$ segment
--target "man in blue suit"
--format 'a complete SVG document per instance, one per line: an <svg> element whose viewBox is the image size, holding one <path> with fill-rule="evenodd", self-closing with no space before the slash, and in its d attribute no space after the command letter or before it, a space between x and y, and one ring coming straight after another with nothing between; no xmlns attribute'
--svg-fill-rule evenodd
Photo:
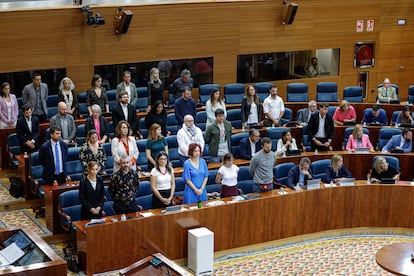
<svg viewBox="0 0 414 276"><path fill-rule="evenodd" d="M39 159L43 167L42 177L46 184L52 184L55 180L59 183L66 183L66 172L65 174L68 151L68 147L66 143L61 139L61 129L58 127L53 127L50 131L51 139L43 144L39 150Z"/></svg>
<svg viewBox="0 0 414 276"><path fill-rule="evenodd" d="M308 157L304 157L300 160L300 164L293 167L289 170L288 175L288 179L287 186L292 189L294 189L297 184L302 185L306 185L307 180L309 180L313 178L312 172L310 169L311 162L309 158Z"/></svg>
<svg viewBox="0 0 414 276"><path fill-rule="evenodd" d="M383 148L382 151L383 153L387 153L391 151L393 149L398 149L403 150L404 153L411 152L412 150L412 133L409 128L405 128L402 132L402 134L400 135L393 135L391 138Z"/></svg>
<svg viewBox="0 0 414 276"><path fill-rule="evenodd" d="M249 132L249 136L241 139L239 143L239 153L237 157L243 159L250 160L254 154L261 150L260 136L260 132L256 129L251 129Z"/></svg>

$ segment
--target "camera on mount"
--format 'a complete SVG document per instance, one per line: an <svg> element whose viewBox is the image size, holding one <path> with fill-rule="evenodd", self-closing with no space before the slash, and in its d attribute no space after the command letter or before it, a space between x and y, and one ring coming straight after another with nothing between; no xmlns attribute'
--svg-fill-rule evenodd
<svg viewBox="0 0 414 276"><path fill-rule="evenodd" d="M87 13L86 22L88 26L93 25L103 25L106 23L101 14L97 13L96 14L96 19L94 16L91 7L88 5L81 7L81 12L85 12Z"/></svg>

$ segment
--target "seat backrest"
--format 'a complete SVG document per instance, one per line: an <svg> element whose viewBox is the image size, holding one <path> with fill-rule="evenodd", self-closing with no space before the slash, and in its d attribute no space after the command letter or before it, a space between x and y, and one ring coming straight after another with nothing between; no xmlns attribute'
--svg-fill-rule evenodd
<svg viewBox="0 0 414 276"><path fill-rule="evenodd" d="M233 84L228 84L224 86L224 95L226 104L239 104L241 103L244 96L244 84L238 83L231 83Z"/></svg>
<svg viewBox="0 0 414 276"><path fill-rule="evenodd" d="M216 176L218 171L218 169L214 170L209 170L209 174L207 183L206 188L207 193L217 192L220 193L221 191L221 184L216 184L215 181Z"/></svg>
<svg viewBox="0 0 414 276"><path fill-rule="evenodd" d="M338 93L337 84L334 82L319 82L317 85L316 89L317 99L318 102L337 102L338 100Z"/></svg>
<svg viewBox="0 0 414 276"><path fill-rule="evenodd" d="M309 101L308 92L308 84L304 83L289 83L287 86L287 101L290 102L307 102Z"/></svg>
<svg viewBox="0 0 414 276"><path fill-rule="evenodd" d="M259 82L255 84L254 87L256 91L256 93L259 98L261 102L263 102L265 98L269 96L269 93L270 89L273 85L273 83L267 82Z"/></svg>
<svg viewBox="0 0 414 276"><path fill-rule="evenodd" d="M76 140L78 145L83 145L85 143L86 137L85 128L85 124L79 124L81 125L77 125L76 130Z"/></svg>
<svg viewBox="0 0 414 276"><path fill-rule="evenodd" d="M328 113L332 118L335 112L338 107L339 106L329 106L328 109Z"/></svg>
<svg viewBox="0 0 414 276"><path fill-rule="evenodd" d="M379 130L378 139L378 150L382 150L382 149L391 138L394 135L398 135L402 133L402 132L400 129L396 128L382 128Z"/></svg>
<svg viewBox="0 0 414 276"><path fill-rule="evenodd" d="M311 142L309 138L308 127L306 124L302 129L302 142L305 147L306 147L306 151L311 151Z"/></svg>
<svg viewBox="0 0 414 276"><path fill-rule="evenodd" d="M326 168L331 165L331 160L329 159L324 159L322 160L318 160L311 163L311 167L310 167L313 174L313 178L315 179L319 178L323 178L325 175Z"/></svg>
<svg viewBox="0 0 414 276"><path fill-rule="evenodd" d="M135 105L136 110L144 112L147 109L148 105L148 88L146 87L137 87L137 94L138 98Z"/></svg>
<svg viewBox="0 0 414 276"><path fill-rule="evenodd" d="M233 127L237 129L241 129L242 125L241 110L242 109L232 109L227 111L227 118L225 119L231 123Z"/></svg>
<svg viewBox="0 0 414 276"><path fill-rule="evenodd" d="M185 182L182 177L176 177L175 180L175 195L183 195L186 183Z"/></svg>
<svg viewBox="0 0 414 276"><path fill-rule="evenodd" d="M180 165L180 161L178 151L178 146L177 137L176 135L172 135L165 138L168 146L169 156L170 161L173 165L173 167L179 167Z"/></svg>
<svg viewBox="0 0 414 276"><path fill-rule="evenodd" d="M32 179L36 180L39 184L39 186L43 185L44 183L43 178L42 180L43 167L40 163L39 156L39 152L34 152L30 154L30 175ZM33 185L32 188L31 186L32 190L35 193L37 193L37 190L36 192Z"/></svg>
<svg viewBox="0 0 414 276"><path fill-rule="evenodd" d="M87 93L86 91L82 91L82 92L77 93L78 103L86 103L86 99Z"/></svg>
<svg viewBox="0 0 414 276"><path fill-rule="evenodd" d="M408 88L408 103L410 104L414 104L414 85L410 85Z"/></svg>
<svg viewBox="0 0 414 276"><path fill-rule="evenodd" d="M167 130L171 132L172 135L176 135L178 131L178 129L182 126L179 126L174 113L171 113L167 115L167 122L166 126Z"/></svg>
<svg viewBox="0 0 414 276"><path fill-rule="evenodd" d="M140 184L139 188L136 195L135 201L136 203L144 208L144 210L147 210L152 208L152 199L153 193L152 195L151 185L149 181L141 181Z"/></svg>
<svg viewBox="0 0 414 276"><path fill-rule="evenodd" d="M112 90L107 90L106 92L108 101L110 102L111 101L117 101L116 96L116 91L117 93L116 89L110 89Z"/></svg>
<svg viewBox="0 0 414 276"><path fill-rule="evenodd" d="M268 128L266 131L266 137L269 137L272 141L272 151L276 151L277 147L278 140L281 138L283 132L286 131L291 131L291 129L289 128L282 127L278 127L276 128Z"/></svg>
<svg viewBox="0 0 414 276"><path fill-rule="evenodd" d="M81 203L79 199L79 190L78 189L74 190L71 190L64 192L58 196L58 207L60 211L69 216L72 222L80 221L81 217ZM61 224L64 228L66 228L70 227L70 223L65 216L60 216L60 220ZM76 229L73 225L70 230L75 231L76 231Z"/></svg>
<svg viewBox="0 0 414 276"><path fill-rule="evenodd" d="M398 117L402 112L403 111L394 111L392 114L391 125L394 126L396 122Z"/></svg>
<svg viewBox="0 0 414 276"><path fill-rule="evenodd" d="M286 185L288 180L288 174L290 169L295 166L295 163L291 162L287 162L289 163L284 163L278 164L274 167L273 172L275 179L276 177L276 182L281 184Z"/></svg>
<svg viewBox="0 0 414 276"><path fill-rule="evenodd" d="M137 166L140 166L143 171L147 171L148 169L148 161L146 155L146 147L147 139L141 139L136 141L139 153L139 154L138 158L136 162Z"/></svg>
<svg viewBox="0 0 414 276"><path fill-rule="evenodd" d="M347 145L350 134L352 134L352 133L354 129L353 127L349 127L344 130L344 140L343 149L346 149L346 145ZM363 128L363 133L369 135L369 129L367 128Z"/></svg>
<svg viewBox="0 0 414 276"><path fill-rule="evenodd" d="M205 131L206 127L207 116L206 111L198 111L196 115L195 121L197 126L203 131Z"/></svg>
<svg viewBox="0 0 414 276"><path fill-rule="evenodd" d="M54 95L48 95L47 100L47 106L50 107L57 107L58 103L58 95L56 94Z"/></svg>
<svg viewBox="0 0 414 276"><path fill-rule="evenodd" d="M139 129L144 138L147 138L149 130L147 128L145 121L145 117L143 117L139 119Z"/></svg>
<svg viewBox="0 0 414 276"><path fill-rule="evenodd" d="M78 110L81 115L85 118L89 117L89 112L87 106L87 105L88 104L84 103L79 102L78 105Z"/></svg>
<svg viewBox="0 0 414 276"><path fill-rule="evenodd" d="M281 119L281 125L283 125L293 120L293 113L292 109L285 107L285 110L283 115Z"/></svg>
<svg viewBox="0 0 414 276"><path fill-rule="evenodd" d="M48 112L48 117L50 118L57 114L58 112L58 107L56 106L51 106L53 107L49 107L47 108Z"/></svg>
<svg viewBox="0 0 414 276"><path fill-rule="evenodd" d="M249 167L247 166L243 166L239 168L238 179L238 185L237 183L238 188L242 190L244 194L252 193L253 191L253 184L254 186L253 178L250 174L249 171Z"/></svg>
<svg viewBox="0 0 414 276"><path fill-rule="evenodd" d="M343 99L348 101L349 102L363 102L362 87L358 86L347 86L349 87L345 87L343 91Z"/></svg>
<svg viewBox="0 0 414 276"><path fill-rule="evenodd" d="M400 171L399 160L396 156L392 156L386 155L381 157L384 157L391 167L398 171ZM372 163L373 165L375 162L375 160L380 156L374 156Z"/></svg>
<svg viewBox="0 0 414 276"><path fill-rule="evenodd" d="M220 85L218 84L204 84L199 86L199 101L201 104L205 104L210 98L211 93L213 89L218 89L220 92Z"/></svg>
<svg viewBox="0 0 414 276"><path fill-rule="evenodd" d="M20 141L16 133L12 133L8 135L7 140L7 145L9 152L13 154L14 155L20 154Z"/></svg>
<svg viewBox="0 0 414 276"><path fill-rule="evenodd" d="M65 171L66 175L70 177L73 181L77 181L82 179L83 175L83 167L80 161L78 160L72 160L66 162L66 167Z"/></svg>
<svg viewBox="0 0 414 276"><path fill-rule="evenodd" d="M67 161L79 160L80 147L69 147L68 150Z"/></svg>
<svg viewBox="0 0 414 276"><path fill-rule="evenodd" d="M240 140L244 138L249 136L248 132L244 132L242 133L238 133L231 136L231 147L232 147L231 151L234 157L236 158L240 156L239 147L240 149Z"/></svg>

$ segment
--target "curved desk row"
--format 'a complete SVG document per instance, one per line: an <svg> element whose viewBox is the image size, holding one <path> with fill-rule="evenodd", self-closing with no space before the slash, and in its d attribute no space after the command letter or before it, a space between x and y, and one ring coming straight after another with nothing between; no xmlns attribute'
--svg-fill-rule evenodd
<svg viewBox="0 0 414 276"><path fill-rule="evenodd" d="M85 228L86 221L76 222L77 232L77 243L83 265L89 275L123 267L158 251L173 260L187 257L187 230L199 227L206 227L214 232L214 244L215 252L300 235L328 230L361 227L414 227L414 222L411 216L414 210L414 188L409 185L358 185L345 187L323 188L315 190L298 192L290 191L285 195L279 195L277 190L261 194L261 198L211 207L206 207L161 215L159 210L153 210L154 216L134 218L114 223L108 217L106 223Z"/></svg>

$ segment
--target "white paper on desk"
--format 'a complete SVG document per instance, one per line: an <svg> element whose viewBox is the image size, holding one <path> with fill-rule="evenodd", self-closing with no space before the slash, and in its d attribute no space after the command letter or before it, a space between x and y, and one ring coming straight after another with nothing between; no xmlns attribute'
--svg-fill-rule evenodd
<svg viewBox="0 0 414 276"><path fill-rule="evenodd" d="M149 217L155 215L153 213L149 211L150 212L141 212L140 215L144 217Z"/></svg>
<svg viewBox="0 0 414 276"><path fill-rule="evenodd" d="M329 184L325 184L323 185L327 188L331 188L336 186L335 185L331 185L328 183Z"/></svg>
<svg viewBox="0 0 414 276"><path fill-rule="evenodd" d="M107 218L102 218L100 219L91 219L90 222L86 223L85 226L86 227L92 225L101 224L105 223L106 219Z"/></svg>
<svg viewBox="0 0 414 276"><path fill-rule="evenodd" d="M26 254L16 245L16 243L13 243L11 244L2 250L0 252L0 267L3 266L9 265L15 262Z"/></svg>

